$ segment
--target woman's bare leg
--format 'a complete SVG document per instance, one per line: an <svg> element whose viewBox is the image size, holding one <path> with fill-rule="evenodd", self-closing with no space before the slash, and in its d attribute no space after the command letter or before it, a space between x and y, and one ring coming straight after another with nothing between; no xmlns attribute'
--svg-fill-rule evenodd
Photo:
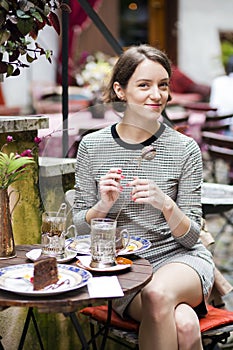
<svg viewBox="0 0 233 350"><path fill-rule="evenodd" d="M167 349L172 350L182 349L183 350L202 350L201 344L190 348L190 338L186 348L185 339L180 339L177 337L182 337L181 327L177 328L177 324L181 319L180 315L181 309L177 308L179 304L186 304L194 307L201 303L203 298L200 278L194 270L185 264L175 263L171 263L160 268L154 275L152 280L134 299L129 306L127 311L129 315L140 322L139 339L139 346L140 350L149 350L154 349L159 350L163 350ZM186 312L185 315L191 317L189 321L198 324L192 313ZM194 338L200 337L196 326L197 333ZM191 342L196 344L196 341Z"/></svg>
<svg viewBox="0 0 233 350"><path fill-rule="evenodd" d="M201 334L199 322L197 315L193 309L189 305L185 304L179 304L175 311L175 319L178 337L178 345L179 350L187 350L191 349L194 350L198 350L203 349L202 344Z"/></svg>

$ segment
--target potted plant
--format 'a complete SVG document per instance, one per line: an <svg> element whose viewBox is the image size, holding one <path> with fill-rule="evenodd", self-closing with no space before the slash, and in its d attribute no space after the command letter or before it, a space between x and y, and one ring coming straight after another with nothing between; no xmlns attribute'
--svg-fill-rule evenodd
<svg viewBox="0 0 233 350"><path fill-rule="evenodd" d="M59 35L60 33L60 25L58 16L56 12L59 9L69 10L69 6L62 2L62 0L0 0L0 73L9 76L16 76L20 74L20 68L29 67L29 64L43 55L51 62L52 50L46 50L39 45L36 40L39 33L45 26L52 26Z"/></svg>

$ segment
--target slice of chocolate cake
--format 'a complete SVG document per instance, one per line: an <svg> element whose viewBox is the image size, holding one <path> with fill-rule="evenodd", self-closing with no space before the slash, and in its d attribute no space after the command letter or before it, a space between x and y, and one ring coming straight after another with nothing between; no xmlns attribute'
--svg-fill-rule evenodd
<svg viewBox="0 0 233 350"><path fill-rule="evenodd" d="M57 261L55 257L45 257L47 258L42 258L34 262L34 268L33 289L36 290L40 290L48 286L57 282L58 280L58 276Z"/></svg>

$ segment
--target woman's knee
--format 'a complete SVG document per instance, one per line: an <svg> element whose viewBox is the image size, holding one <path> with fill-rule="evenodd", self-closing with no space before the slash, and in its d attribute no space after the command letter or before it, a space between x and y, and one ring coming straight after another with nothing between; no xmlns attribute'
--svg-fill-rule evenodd
<svg viewBox="0 0 233 350"><path fill-rule="evenodd" d="M161 317L161 313L165 313L170 312L174 308L172 295L166 290L166 286L162 284L157 284L155 288L152 287L154 286L147 287L149 288L146 287L142 290L141 295L142 305L143 309L150 313L151 312L153 312L156 316L157 317Z"/></svg>
<svg viewBox="0 0 233 350"><path fill-rule="evenodd" d="M177 330L179 349L192 349L196 344L200 344L201 340L201 335L199 321L197 316L193 309L187 305L186 306L181 308L177 307L176 311L175 312L175 319ZM190 347L187 347L187 343L188 345Z"/></svg>

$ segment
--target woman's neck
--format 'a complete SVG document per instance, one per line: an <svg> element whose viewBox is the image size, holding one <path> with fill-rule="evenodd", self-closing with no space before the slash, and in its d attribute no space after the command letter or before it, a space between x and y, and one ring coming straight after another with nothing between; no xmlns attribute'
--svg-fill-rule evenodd
<svg viewBox="0 0 233 350"><path fill-rule="evenodd" d="M158 131L161 124L157 121L154 122L152 128L150 124L150 128L145 125L143 125L143 127L139 125L139 126L123 120L119 123L117 124L116 129L119 136L123 141L128 143L135 144L141 143L147 140L148 139Z"/></svg>

